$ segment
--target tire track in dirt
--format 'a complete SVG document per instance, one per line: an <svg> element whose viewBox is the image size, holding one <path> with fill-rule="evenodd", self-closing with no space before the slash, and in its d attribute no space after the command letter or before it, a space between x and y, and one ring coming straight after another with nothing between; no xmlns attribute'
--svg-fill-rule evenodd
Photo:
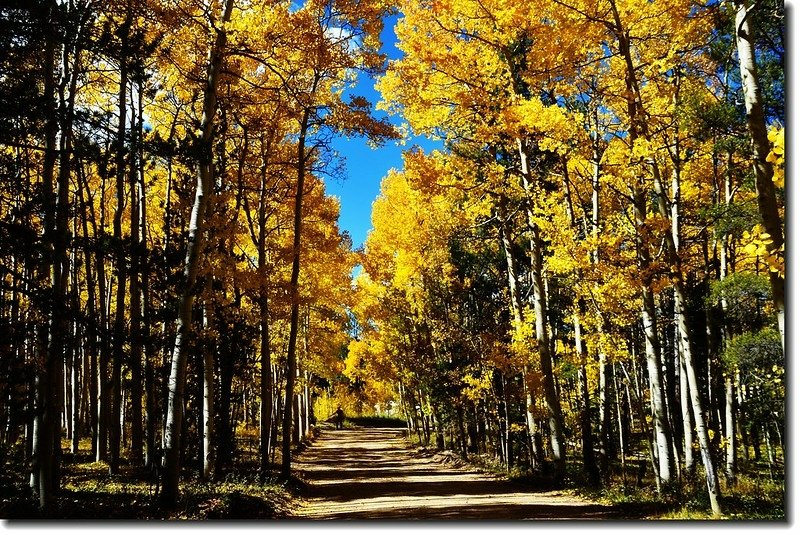
<svg viewBox="0 0 800 535"><path fill-rule="evenodd" d="M438 462L432 455L425 455L409 448L401 430L381 428L357 428L341 430L324 429L314 443L299 456L295 468L305 483L301 494L302 501L292 518L301 519L370 519L393 520L405 519L500 520L545 519L620 519L623 515L613 507L591 502L562 491L538 491L467 468L455 467Z"/></svg>

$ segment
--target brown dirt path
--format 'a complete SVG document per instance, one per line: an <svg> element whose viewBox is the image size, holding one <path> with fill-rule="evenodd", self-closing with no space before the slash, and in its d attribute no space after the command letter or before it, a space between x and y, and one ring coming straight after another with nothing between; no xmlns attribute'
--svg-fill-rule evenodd
<svg viewBox="0 0 800 535"><path fill-rule="evenodd" d="M305 483L301 504L292 516L298 519L450 519L454 520L587 519L619 519L622 515L615 508L587 501L563 491L538 491L470 469L445 464L433 457L409 448L399 429L374 429L358 428L342 430L324 429L315 442L298 457L295 467Z"/></svg>

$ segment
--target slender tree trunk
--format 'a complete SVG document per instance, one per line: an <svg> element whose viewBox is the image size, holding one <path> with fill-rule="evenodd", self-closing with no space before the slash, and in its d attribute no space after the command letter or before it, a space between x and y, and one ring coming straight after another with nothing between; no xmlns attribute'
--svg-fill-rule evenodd
<svg viewBox="0 0 800 535"><path fill-rule="evenodd" d="M98 300L100 329L98 334L100 355L97 371L98 391L97 415L98 425L98 435L96 449L96 461L106 461L108 453L108 426L110 395L108 376L109 360L108 334L108 318L107 295L104 252L102 248L98 246L96 254L96 270L98 285ZM95 226L93 230L96 237L105 236L105 205L101 200L100 207L100 230ZM101 197L105 190L106 174L102 171Z"/></svg>
<svg viewBox="0 0 800 535"><path fill-rule="evenodd" d="M533 289L534 310L536 318L537 343L546 401L549 417L550 435L552 451L556 467L557 476L563 475L566 465L566 454L563 430L563 416L559 397L556 388L552 365L552 355L550 349L550 341L546 323L548 312L547 300L542 273L543 269L542 243L539 233L538 227L532 228L531 245Z"/></svg>
<svg viewBox="0 0 800 535"><path fill-rule="evenodd" d="M684 471L687 478L693 478L695 467L695 461L693 444L694 438L693 414L689 397L689 389L683 360L681 360L680 390L683 431L683 441Z"/></svg>
<svg viewBox="0 0 800 535"><path fill-rule="evenodd" d="M548 313L547 295L544 278L543 243L540 229L536 223L530 202L526 202L526 211L530 236L530 250L532 289L532 297L534 308L536 337L546 405L548 410L548 419L553 457L555 462L557 478L562 476L566 467L566 455L564 435L564 419L552 369L553 361L547 323ZM529 199L533 193L533 183L529 163L528 150L523 140L518 139L517 143L525 192Z"/></svg>
<svg viewBox="0 0 800 535"><path fill-rule="evenodd" d="M128 115L127 99L129 71L128 66L128 45L130 29L132 22L132 1L128 0L126 10L126 17L121 27L120 74L118 101L119 116L115 151L116 179L116 204L113 222L113 228L116 258L115 270L116 280L116 290L111 387L111 404L109 434L109 474L117 474L119 469L121 440L121 415L122 411L121 392L121 371L124 358L125 326L125 304L127 273L127 265L122 230L122 221L125 207L126 137L127 113Z"/></svg>
<svg viewBox="0 0 800 535"><path fill-rule="evenodd" d="M81 432L81 390L83 375L81 371L83 360L79 347L75 343L72 353L72 361L70 369L71 375L70 379L71 385L71 396L72 400L71 405L70 424L71 440L70 453L77 454L79 450L79 444ZM77 323L76 327L73 331L74 335L72 339L77 340Z"/></svg>
<svg viewBox="0 0 800 535"><path fill-rule="evenodd" d="M502 419L499 428L501 441L503 446L502 451L504 457L506 472L510 471L512 465L511 452L510 422L509 407L509 402L506 382L505 377L501 371L502 401ZM528 439L535 444L536 442L535 436L532 438L529 434ZM533 451L534 446L531 446L531 450Z"/></svg>
<svg viewBox="0 0 800 535"><path fill-rule="evenodd" d="M58 85L58 129L60 133L58 147L60 155L55 200L55 226L53 236L53 253L51 271L52 303L48 352L53 367L49 372L51 376L50 386L65 384L65 355L71 355L75 359L75 354L69 344L69 331L68 285L70 270L70 264L68 254L70 237L69 228L69 194L71 174L74 106L80 54L68 41L62 45L62 57L61 78ZM65 410L65 400L69 397L69 392L57 387L52 393L52 402L55 413L52 420L53 448L51 466L52 490L57 494L60 484L61 450L61 416L65 417L63 422L68 426L69 415ZM70 2L67 8L71 16L74 11L74 7ZM70 65L70 54L74 57Z"/></svg>
<svg viewBox="0 0 800 535"><path fill-rule="evenodd" d="M609 474L610 460L615 457L614 452L614 443L613 430L611 418L611 411L612 403L610 397L610 383L609 376L614 370L609 366L606 352L601 350L598 356L599 369L598 392L598 409L600 421L600 451L599 468L604 478L607 478Z"/></svg>
<svg viewBox="0 0 800 535"><path fill-rule="evenodd" d="M658 332L655 302L651 281L645 280L641 287L642 303L642 323L645 335L645 351L651 391L651 402L653 409L658 458L659 477L663 483L671 483L674 479L674 460L672 454L672 434L668 419L662 367L661 348ZM646 204L643 190L639 189L634 192L635 202L635 215L637 227L637 234L638 266L643 272L652 269L652 263L645 236Z"/></svg>
<svg viewBox="0 0 800 535"><path fill-rule="evenodd" d="M521 328L523 323L522 306L522 301L518 285L517 264L513 254L513 244L507 210L507 202L506 198L499 198L498 203L498 214L500 221L500 232L506 263L509 293L515 329ZM525 405L525 419L527 431L526 440L531 456L531 468L535 469L539 463L539 454L535 447L535 436L536 424L533 411L534 401L528 385L528 365L523 363L523 393Z"/></svg>
<svg viewBox="0 0 800 535"><path fill-rule="evenodd" d="M225 24L229 22L234 0L225 0L220 25L215 28L216 36L208 57L207 81L204 91L203 113L201 123L201 136L198 141L200 152L195 198L190 220L188 244L184 266L184 281L179 307L179 314L176 324L176 336L171 363L166 423L164 437L163 481L160 499L164 506L173 507L177 501L180 466L180 434L182 429L186 378L188 339L191 329L191 320L194 297L193 291L199 268L199 259L204 240L205 217L213 184L213 129L217 97L217 89L227 38Z"/></svg>
<svg viewBox="0 0 800 535"><path fill-rule="evenodd" d="M725 379L726 398L725 411L726 455L726 469L725 474L726 480L729 486L735 484L737 472L736 461L736 454L737 442L735 428L736 428L735 415L736 408L735 404L734 383L733 378L729 372Z"/></svg>
<svg viewBox="0 0 800 535"><path fill-rule="evenodd" d="M274 403L273 396L273 379L271 371L271 358L268 297L264 279L262 277L259 300L260 312L260 334L261 338L260 357L260 389L261 393L260 400L260 465L261 479L265 479L270 470L270 452L272 448L271 436L273 408ZM263 252L259 250L259 264L263 264Z"/></svg>
<svg viewBox="0 0 800 535"><path fill-rule="evenodd" d="M679 452L681 448L678 442L678 434L685 435L688 430L691 436L692 426L682 417L682 430L677 429L676 421L679 409L684 416L685 407L682 405L681 386L685 381L685 374L683 362L689 355L690 347L684 347L684 343L678 328L681 318L677 316L681 313L687 314L686 310L680 311L674 306L674 316L675 320L673 340L673 351L672 356L669 360L672 364L670 371L669 391L670 401L669 405L674 434L674 454L678 474L680 474ZM669 208L670 212L671 234L676 254L680 253L681 241L681 199L681 176L683 160L680 137L680 123L676 121L674 132L671 156L673 164L671 196ZM673 105L676 111L680 109L681 71L677 68L674 78ZM676 261L674 267L681 281L680 263ZM677 303L680 299L676 289L673 293L673 305ZM683 436L684 455L687 438ZM677 372L677 392L675 381ZM666 193L662 193L666 201ZM654 176L661 176L656 172ZM664 206L664 212L668 207Z"/></svg>
<svg viewBox="0 0 800 535"><path fill-rule="evenodd" d="M297 179L295 199L293 253L290 286L291 309L290 328L287 352L286 387L283 421L282 438L282 454L281 477L285 480L289 479L291 472L291 443L295 387L295 377L297 370L297 358L296 351L299 317L299 293L300 252L302 224L302 209L306 171L306 134L310 117L310 110L306 109L301 120L298 144Z"/></svg>
<svg viewBox="0 0 800 535"><path fill-rule="evenodd" d="M715 515L721 515L719 500L719 485L704 414L704 408L696 377L694 353L691 346L691 333L687 301L679 253L679 221L672 221L673 231L666 235L667 254L671 271L671 276L674 289L675 311L677 322L676 342L680 350L687 381L701 455L706 473L706 478L711 508ZM668 220L677 216L669 211L666 192L661 180L660 171L656 162L651 160L650 165L654 183L658 209L662 216ZM675 203L679 203L679 177L678 175L675 195L676 199ZM643 133L646 138L647 132L644 128Z"/></svg>
<svg viewBox="0 0 800 535"><path fill-rule="evenodd" d="M715 515L721 515L721 508L719 502L719 485L714 461L712 453L702 405L701 393L698 386L691 352L687 351L687 357L684 364L697 435L700 447L701 455L706 473L706 479L711 507ZM689 329L685 312L686 306L682 292L676 292L680 299L676 304L681 312L679 326L679 331L685 348L689 346Z"/></svg>
<svg viewBox="0 0 800 535"><path fill-rule="evenodd" d="M67 260L69 203L69 188L72 169L74 107L80 61L80 49L75 45L71 66L70 62L70 51L72 47L65 43L62 49L62 79L59 85L60 115L61 129L58 198L58 249L56 253L56 259L61 261L61 267L59 284L63 301L66 304L67 292L66 288L68 279L72 275L71 301L73 305L73 314L61 313L57 319L62 340L66 340L67 324L66 318L71 315L74 328L69 331L75 334L71 339L71 348L67 348L68 343L62 342L61 352L72 355L71 381L72 393L70 431L73 454L78 452L80 432L80 388L82 380L80 351L77 342L77 315L79 308L77 247L73 245L71 255L71 262ZM77 234L77 218L73 218L73 236ZM54 439L60 442L58 433ZM70 12L75 8L70 4Z"/></svg>
<svg viewBox="0 0 800 535"><path fill-rule="evenodd" d="M141 164L139 160L143 129L143 119L140 101L138 108L131 105L133 138L130 155L130 223L131 245L130 294L130 338L131 408L130 460L133 465L143 464L142 375L143 341L142 343L142 301L140 281L142 277L141 264L141 249L143 238L140 213L143 196L139 190L142 186L139 179L139 169ZM141 85L138 92L141 99Z"/></svg>
<svg viewBox="0 0 800 535"><path fill-rule="evenodd" d="M219 376L219 404L217 412L219 419L217 429L217 453L215 467L216 478L220 478L226 474L231 464L234 446L233 439L233 430L231 420L231 412L232 384L234 373L234 364L232 359L219 359L218 363L220 371Z"/></svg>
<svg viewBox="0 0 800 535"><path fill-rule="evenodd" d="M87 295L87 306L88 316L92 319L89 327L86 331L86 351L88 358L88 365L84 371L84 383L87 387L88 397L89 424L92 443L92 456L96 458L98 445L98 394L98 366L97 359L99 347L98 338L100 320L96 309L97 297L96 283L92 268L93 260L90 250L87 246L84 250L84 265ZM87 203L83 193L87 186L82 165L78 169L78 187L77 191L78 199L81 208L80 215L83 235L85 240L89 240L89 235ZM96 240L98 236L91 236Z"/></svg>
<svg viewBox="0 0 800 535"><path fill-rule="evenodd" d="M633 382L622 364L620 368L626 376L627 381L626 388L628 396L628 406L632 409L636 411L641 427L642 432L646 432L646 418L644 406L642 382L637 371L636 356L634 352L631 359L632 365ZM657 491L660 495L663 489L664 481L658 477L659 471L659 461L658 457L660 453L656 429L652 429L652 433L647 433L647 451L650 462L656 475L656 485ZM634 427L633 411L631 411L631 417L630 424L632 430ZM640 483L644 473L640 473L638 478ZM631 383L634 387L633 394L631 394ZM651 414L653 411L652 402L651 404Z"/></svg>
<svg viewBox="0 0 800 535"><path fill-rule="evenodd" d="M564 435L564 419L552 369L552 355L549 336L547 329L548 311L547 298L543 273L543 245L540 235L540 230L534 219L530 203L526 202L527 223L530 236L530 250L533 303L535 312L536 336L546 404L548 411L551 443L557 478L562 476L566 467L566 455ZM524 189L529 199L533 193L533 179L529 165L529 154L525 139L516 138ZM524 95L526 91L519 82L515 80L513 89L517 95ZM509 61L509 67L516 75L517 67ZM536 448L534 439L532 448Z"/></svg>
<svg viewBox="0 0 800 535"><path fill-rule="evenodd" d="M733 0L737 10L735 20L735 31L748 129L752 138L753 160L758 207L763 226L772 240L771 251L783 259L782 247L784 243L783 227L777 203L772 165L766 161L771 149L767 132L761 92L755 55L751 11L756 7L750 5L750 0ZM773 300L778 320L778 325L784 347L785 304L784 275L769 269Z"/></svg>
<svg viewBox="0 0 800 535"><path fill-rule="evenodd" d="M145 465L148 469L152 469L155 463L161 462L156 452L158 420L157 400L155 371L152 359L148 352L145 357L144 368L145 412Z"/></svg>
<svg viewBox="0 0 800 535"><path fill-rule="evenodd" d="M773 481L775 476L775 469L774 471L775 461L772 445L771 435L769 431L769 427L767 423L760 424L760 426L763 431L764 435L764 440L767 451L767 456L769 473L770 481Z"/></svg>
<svg viewBox="0 0 800 535"><path fill-rule="evenodd" d="M607 355L601 346L598 350L599 377L598 386L598 393L600 424L600 471L606 479L609 474L609 462L613 455L614 436L611 423L610 402L608 395L609 387L609 373L614 371L609 368ZM601 152L596 134L592 138L593 145L592 152L592 199L591 230L592 236L596 239L600 232L601 228L600 199L600 190ZM600 250L598 245L591 253L591 262L595 265L600 264ZM599 309L596 312L599 328L598 335L603 336L603 319ZM593 112L594 124L599 128L598 108L594 105Z"/></svg>
<svg viewBox="0 0 800 535"><path fill-rule="evenodd" d="M55 430L60 430L58 401L60 356L58 345L59 341L51 330L54 325L53 320L58 311L55 301L58 297L57 287L59 262L54 252L56 236L56 217L57 203L53 189L57 151L56 138L58 131L58 121L55 100L55 53L56 48L55 17L57 8L54 1L48 1L41 9L40 15L45 37L44 61L42 66L44 82L44 99L46 114L44 137L45 150L42 168L41 183L44 199L44 214L43 241L47 250L43 255L37 268L37 278L43 289L52 291L49 308L45 310L45 319L38 324L34 353L34 407L33 448L31 482L34 492L38 496L40 509L45 512L51 507L57 483L54 479L54 462L55 450L60 444L54 441L58 434ZM46 281L50 271L50 281Z"/></svg>
<svg viewBox="0 0 800 535"><path fill-rule="evenodd" d="M719 503L719 485L709 439L702 402L702 398L697 382L695 368L695 360L690 341L691 337L690 323L678 248L678 243L675 236L668 234L666 242L671 266L674 289L676 316L678 320L676 341L680 350L688 388L701 455L705 467L707 484L712 511L717 515L721 515L721 509ZM668 211L657 165L653 162L652 167L658 201L659 210L664 217L672 217Z"/></svg>
<svg viewBox="0 0 800 535"><path fill-rule="evenodd" d="M140 141L138 145L138 178L137 185L139 214L138 237L139 241L137 249L139 264L141 303L141 325L140 334L144 357L144 389L145 407L144 426L145 465L149 468L153 468L153 463L160 462L156 454L158 411L158 400L155 372L153 362L153 345L151 337L151 312L149 284L150 270L147 239L147 212L144 152L142 138L143 122L143 92L139 90L138 97L139 117L140 121L138 129ZM165 228L165 234L169 234L169 229ZM140 392L137 399L142 398ZM165 209L170 210L168 204Z"/></svg>
<svg viewBox="0 0 800 535"><path fill-rule="evenodd" d="M301 437L302 416L301 411L301 393L299 392L293 396L293 420L291 428L291 444L296 446L300 443ZM299 369L296 368L296 372L295 376L294 385L295 390L301 390L301 383L299 380L300 374Z"/></svg>
<svg viewBox="0 0 800 535"><path fill-rule="evenodd" d="M738 444L737 437L736 404L737 398L735 388L736 383L734 370L730 369L725 373L725 424L726 446L726 464L725 475L728 486L734 485L736 481L737 469L737 455L736 451ZM720 281L724 280L730 275L731 267L729 260L729 237L727 232L720 237L719 244L719 258L720 262L719 275ZM732 174L733 156L730 150L727 155L727 167L724 177L723 201L726 207L729 207L733 199L733 179ZM722 335L726 344L731 340L732 334L729 324L726 320L723 324ZM724 320L728 313L728 301L724 297L720 303Z"/></svg>
<svg viewBox="0 0 800 535"><path fill-rule="evenodd" d="M308 435L310 431L310 413L308 403L308 374L306 370L302 368L297 377L302 377L302 386L299 395L299 404L300 408L299 417L300 441L302 442ZM310 326L310 312L309 307L306 307L303 323L303 358L307 361L309 357L309 342L308 338Z"/></svg>
<svg viewBox="0 0 800 535"><path fill-rule="evenodd" d="M654 429L657 447L658 471L657 475L661 483L672 483L675 472L672 451L673 444L666 403L661 357L661 346L658 334L655 300L650 277L644 275L641 286L642 304L642 321L645 337L645 351L651 390L651 403L654 420ZM628 115L630 122L629 134L631 147L644 134L646 125L640 112L641 102L628 33L622 25L616 6L616 2L611 0L611 7L615 22L614 30L620 51L627 67L625 80L627 97ZM647 216L647 201L642 178L634 175L631 189L636 233L637 263L642 274L648 273L652 268L652 262L648 244L646 220Z"/></svg>
<svg viewBox="0 0 800 535"><path fill-rule="evenodd" d="M305 426L304 433L305 437L310 437L311 431L312 411L313 407L311 405L311 393L310 384L311 376L308 372L304 372L304 379L305 379L303 391L305 412Z"/></svg>
<svg viewBox="0 0 800 535"><path fill-rule="evenodd" d="M443 428L439 414L438 408L435 404L432 408L432 415L434 423L435 428L436 444L436 450L442 451L446 449L445 438L443 431Z"/></svg>
<svg viewBox="0 0 800 535"><path fill-rule="evenodd" d="M626 441L624 420L622 416L622 401L620 394L619 387L616 374L613 369L613 364L612 367L612 375L614 383L614 389L616 400L616 413L618 424L618 433L621 467L623 489L627 489L626 458Z"/></svg>
<svg viewBox="0 0 800 535"><path fill-rule="evenodd" d="M594 453L594 441L592 430L590 411L590 401L587 372L586 355L578 311L573 316L574 333L576 348L580 362L579 372L580 392L580 413L582 448L582 458L585 471L589 479L590 485L595 486L600 485L600 474Z"/></svg>
<svg viewBox="0 0 800 535"><path fill-rule="evenodd" d="M466 443L467 453L479 453L480 449L479 445L482 438L483 437L480 430L480 424L481 420L478 413L476 402L464 400L467 404L466 419Z"/></svg>
<svg viewBox="0 0 800 535"><path fill-rule="evenodd" d="M272 375L275 379L275 389L273 393L274 404L272 410L272 426L270 439L270 443L273 445L271 455L271 464L274 465L278 462L276 460L278 449L274 446L277 444L279 428L280 423L282 426L282 421L278 416L283 414L283 408L282 403L283 399L280 394L280 385L282 381L278 367L275 364L272 368Z"/></svg>
<svg viewBox="0 0 800 535"><path fill-rule="evenodd" d="M458 446L460 455L466 459L467 457L467 435L465 427L464 400L461 398L456 406Z"/></svg>
<svg viewBox="0 0 800 535"><path fill-rule="evenodd" d="M203 480L211 480L213 472L214 420L215 416L214 409L214 352L213 345L207 341L202 350L203 357L202 366L203 380L202 385L203 389L202 400L202 439L203 453L201 475ZM212 330L210 303L205 302L203 306L203 327L206 332ZM211 293L211 276L209 280L206 296L209 300Z"/></svg>
<svg viewBox="0 0 800 535"><path fill-rule="evenodd" d="M274 402L273 395L274 383L272 372L270 331L266 240L267 234L267 178L266 174L267 164L265 160L261 178L257 235L258 268L259 276L259 302L260 354L260 443L259 447L260 459L260 477L265 480L270 470L270 454L272 447L273 408Z"/></svg>

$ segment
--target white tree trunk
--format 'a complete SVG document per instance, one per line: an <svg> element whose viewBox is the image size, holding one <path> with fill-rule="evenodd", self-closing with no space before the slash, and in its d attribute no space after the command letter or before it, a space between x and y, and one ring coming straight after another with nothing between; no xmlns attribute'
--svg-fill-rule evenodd
<svg viewBox="0 0 800 535"><path fill-rule="evenodd" d="M214 402L214 351L209 343L203 349L203 425L202 434L203 440L202 479L208 480L212 478L213 464ZM211 327L210 306L207 302L204 306L203 328L207 330ZM208 286L211 286L210 281Z"/></svg>
<svg viewBox="0 0 800 535"><path fill-rule="evenodd" d="M736 463L736 455L737 439L735 429L735 404L734 383L733 378L729 372L725 380L725 391L726 395L725 416L726 444L726 465L725 476L728 484L731 485L736 482L736 474L737 470Z"/></svg>
<svg viewBox="0 0 800 535"><path fill-rule="evenodd" d="M764 228L772 240L772 249L776 251L784 244L782 224L777 204L772 167L766 160L771 149L766 127L761 90L759 86L758 75L754 47L754 31L751 25L750 13L755 6L750 6L749 0L734 0L737 10L735 21L735 33L748 127L752 138L753 158L753 166L756 178L755 183L759 210ZM785 322L784 279L780 274L770 271L769 275L782 343L785 349L784 326Z"/></svg>
<svg viewBox="0 0 800 535"><path fill-rule="evenodd" d="M522 309L522 301L518 285L516 261L513 256L513 247L509 225L505 198L500 198L498 202L498 216L500 220L501 239L506 261L507 275L513 319L516 325L521 325L523 320ZM527 363L523 363L523 395L525 399L525 412L528 447L532 453L530 461L531 467L535 469L540 452L536 451L536 439L535 435L536 423L533 411L534 401L527 383L528 369ZM506 455L506 462L509 462L508 455ZM507 421L506 426L511 424Z"/></svg>
<svg viewBox="0 0 800 535"><path fill-rule="evenodd" d="M532 285L532 294L535 316L536 337L545 394L545 401L548 409L551 445L557 472L562 473L566 466L566 453L564 435L564 420L559 397L556 390L552 364L549 335L547 327L547 315L548 311L547 296L544 282L543 249L539 228L535 221L531 206L526 202L526 211L530 236L530 250ZM517 139L518 152L520 157L524 189L529 198L533 194L530 168L528 162L528 153L524 140Z"/></svg>
<svg viewBox="0 0 800 535"><path fill-rule="evenodd" d="M694 471L695 461L693 445L694 431L693 420L688 384L686 378L685 365L683 359L681 359L680 380L680 396L683 427L683 436L684 470L689 478Z"/></svg>
<svg viewBox="0 0 800 535"><path fill-rule="evenodd" d="M160 500L164 506L173 507L177 499L180 467L180 435L182 426L186 377L188 337L190 333L194 296L193 287L197 277L200 253L204 239L204 217L206 213L213 183L213 157L212 153L213 127L216 111L217 87L227 38L225 27L230 18L234 0L225 0L221 22L216 28L216 37L209 52L208 65L199 143L202 150L199 162L195 198L190 220L187 251L184 264L184 285L179 306L179 316L176 323L176 338L172 356L168 390L168 401L163 443L164 452L162 486Z"/></svg>

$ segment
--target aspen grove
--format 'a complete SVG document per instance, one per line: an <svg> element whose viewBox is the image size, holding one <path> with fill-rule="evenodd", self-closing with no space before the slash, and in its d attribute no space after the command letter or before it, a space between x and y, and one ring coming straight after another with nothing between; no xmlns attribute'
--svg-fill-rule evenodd
<svg viewBox="0 0 800 535"><path fill-rule="evenodd" d="M0 486L23 485L42 513L54 512L73 481L66 476L81 458L110 477L145 473L163 510L178 508L184 487L194 481L217 482L249 470L263 483L293 479L292 455L340 405L350 415L401 418L412 442L557 487L613 488L651 485L658 496L699 495L713 517L725 515L725 498L745 478L783 483L785 426L784 6L779 0L302 0L18 0L0 5L0 473ZM378 150L413 136L427 137L437 148L406 147L401 168L388 170L372 208L371 229L362 248L339 225L340 200L326 192L326 183L346 174L333 140L361 136ZM372 77L381 99L375 103L354 91L358 77ZM387 58L384 25L395 20L397 58Z"/></svg>

